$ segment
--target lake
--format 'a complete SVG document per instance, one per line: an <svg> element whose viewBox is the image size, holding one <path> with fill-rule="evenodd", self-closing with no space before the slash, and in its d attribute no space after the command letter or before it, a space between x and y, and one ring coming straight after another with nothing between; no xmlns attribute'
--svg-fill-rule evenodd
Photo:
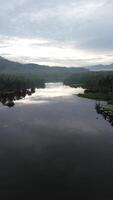
<svg viewBox="0 0 113 200"><path fill-rule="evenodd" d="M97 114L95 107L96 101L82 98L79 98L76 94L85 91L81 88L71 88L60 83L47 83L45 89L38 89L31 95L26 95L25 98L15 101L15 106L10 108L1 104L0 105L0 194L3 199L11 199L9 198L20 199L56 199L71 198L97 200L109 200L113 199L113 132L113 128L102 116Z"/></svg>

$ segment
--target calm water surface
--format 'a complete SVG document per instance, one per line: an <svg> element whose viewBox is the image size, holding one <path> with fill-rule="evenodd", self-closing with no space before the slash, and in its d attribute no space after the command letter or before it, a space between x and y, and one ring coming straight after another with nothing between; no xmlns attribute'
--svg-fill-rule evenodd
<svg viewBox="0 0 113 200"><path fill-rule="evenodd" d="M73 199L82 199L86 198L91 200L93 199L98 200L102 199L109 200L113 200L113 129L108 122L104 120L102 116L97 114L95 110L95 101L93 100L83 99L76 96L77 93L84 91L81 87L76 89L65 86L61 83L47 83L45 89L39 89L31 96L26 96L26 98L15 102L15 107L10 108L0 105L0 196L4 199L43 199L47 198L52 199L62 199L66 198Z"/></svg>

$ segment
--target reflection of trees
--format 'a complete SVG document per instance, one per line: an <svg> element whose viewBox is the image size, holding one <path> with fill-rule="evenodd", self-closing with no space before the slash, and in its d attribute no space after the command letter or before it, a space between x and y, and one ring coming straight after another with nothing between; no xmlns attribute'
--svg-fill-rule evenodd
<svg viewBox="0 0 113 200"><path fill-rule="evenodd" d="M88 90L84 91L88 93L90 92L91 93L104 94L104 97L105 95L106 99L110 99L113 100L113 72L107 72L103 71L105 72L89 72L85 73L73 74L65 79L64 82L64 84L72 86L80 85L84 88Z"/></svg>
<svg viewBox="0 0 113 200"><path fill-rule="evenodd" d="M35 92L35 88L31 88L29 89L24 89L12 91L0 91L0 101L4 106L13 107L15 105L14 101L19 100L23 98L27 95L29 95L29 96L33 94Z"/></svg>

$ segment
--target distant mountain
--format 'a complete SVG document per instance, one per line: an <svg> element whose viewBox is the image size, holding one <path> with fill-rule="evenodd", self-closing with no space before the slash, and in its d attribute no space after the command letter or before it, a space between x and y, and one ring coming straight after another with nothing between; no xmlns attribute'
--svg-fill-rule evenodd
<svg viewBox="0 0 113 200"><path fill-rule="evenodd" d="M98 65L86 67L85 68L91 71L113 71L113 63L109 65Z"/></svg>
<svg viewBox="0 0 113 200"><path fill-rule="evenodd" d="M23 64L16 62L11 61L6 59L2 57L0 57L0 73L4 73L11 74L16 73L29 74L27 75L33 74L37 75L45 79L45 81L62 81L68 76L69 76L74 73L80 73L87 72L90 70L81 67L75 68L77 67L50 67L48 66L35 64L31 63L27 64Z"/></svg>

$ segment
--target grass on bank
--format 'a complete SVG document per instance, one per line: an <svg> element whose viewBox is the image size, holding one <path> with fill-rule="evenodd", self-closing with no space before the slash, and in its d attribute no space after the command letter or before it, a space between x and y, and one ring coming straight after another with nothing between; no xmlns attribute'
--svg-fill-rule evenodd
<svg viewBox="0 0 113 200"><path fill-rule="evenodd" d="M108 95L100 93L95 93L87 92L89 93L79 94L78 95L79 97L88 98L88 99L101 100L107 101L111 99L110 98Z"/></svg>
<svg viewBox="0 0 113 200"><path fill-rule="evenodd" d="M108 103L104 105L101 105L101 107L99 107L105 111L110 112L112 115L113 113L113 101L111 101L111 97L105 94L99 93L93 93L89 92L91 93L88 92L87 94L87 92L83 94L78 94L79 97L88 98L89 99L93 99L103 101L101 100L105 101L109 102Z"/></svg>
<svg viewBox="0 0 113 200"><path fill-rule="evenodd" d="M112 111L113 113L113 104L105 104L107 105L103 105L102 108L106 111Z"/></svg>

